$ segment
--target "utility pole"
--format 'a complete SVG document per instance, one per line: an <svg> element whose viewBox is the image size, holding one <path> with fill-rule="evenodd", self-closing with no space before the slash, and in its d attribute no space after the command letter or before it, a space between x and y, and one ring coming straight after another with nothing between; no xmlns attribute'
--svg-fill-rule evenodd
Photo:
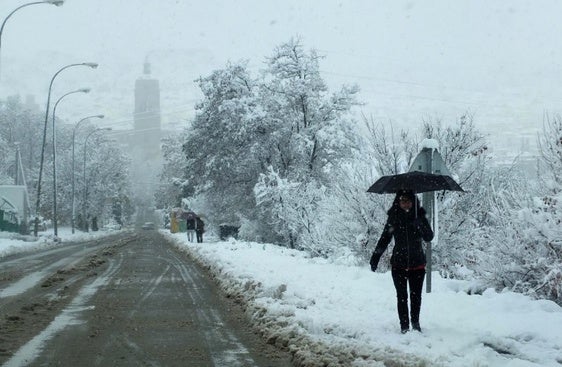
<svg viewBox="0 0 562 367"><path fill-rule="evenodd" d="M19 143L16 143L16 147L15 166L15 172L14 185L18 185L19 181L19 167L20 163L19 159L20 159L19 147Z"/></svg>
<svg viewBox="0 0 562 367"><path fill-rule="evenodd" d="M421 143L422 149L414 160L409 170L410 172L415 171L444 175L451 175L443 159L438 151L439 143L434 139L426 139ZM433 230L434 234L433 242L438 243L439 236L438 217L438 210L436 196L436 191L426 192L422 194L422 204L427 213L429 222ZM426 253L427 262L426 267L426 292L431 294L432 282L431 274L432 272L432 242L427 242Z"/></svg>

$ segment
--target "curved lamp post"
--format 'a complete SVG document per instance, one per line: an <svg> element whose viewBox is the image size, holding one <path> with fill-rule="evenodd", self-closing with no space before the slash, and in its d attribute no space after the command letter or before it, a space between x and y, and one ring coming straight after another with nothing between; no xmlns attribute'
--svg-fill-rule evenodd
<svg viewBox="0 0 562 367"><path fill-rule="evenodd" d="M86 137L84 142L84 146L83 175L83 204L82 202L83 208L83 220L87 221L87 215L86 217L87 207L87 197L86 164L86 159L87 143L89 138L95 133L101 131L108 131L112 129L110 127L106 127L104 128L98 128L89 133ZM88 226L86 226L86 231L88 231Z"/></svg>
<svg viewBox="0 0 562 367"><path fill-rule="evenodd" d="M56 163L56 131L55 127L56 115L56 109L59 103L62 99L71 94L80 93L89 93L91 88L83 88L81 89L75 90L67 93L63 95L58 99L54 105L53 109L52 120L52 144L53 176L53 226L55 239L58 235L57 212L57 186Z"/></svg>
<svg viewBox="0 0 562 367"><path fill-rule="evenodd" d="M47 127L49 114L50 100L52 88L55 78L64 70L71 67L80 66L87 66L91 68L97 68L98 64L96 63L75 63L64 66L55 73L50 82L48 93L47 104L44 125L43 137L41 153L39 174L38 178L37 189L36 206L36 210L34 228L34 236L37 236L38 232L39 220L38 213L39 215L40 204L41 184L43 167L44 163L44 155L46 140Z"/></svg>
<svg viewBox="0 0 562 367"><path fill-rule="evenodd" d="M72 231L73 235L75 232L75 137L76 131L80 124L82 122L91 118L104 118L104 115L96 115L88 116L78 121L75 125L73 130L72 141L72 215L71 219Z"/></svg>
<svg viewBox="0 0 562 367"><path fill-rule="evenodd" d="M17 11L22 8L33 5L40 4L49 4L58 6L62 6L64 4L64 0L49 0L45 1L37 1L24 4L18 7L11 12L4 20L0 28L0 49L1 51L2 38L2 34L6 23L9 18Z"/></svg>

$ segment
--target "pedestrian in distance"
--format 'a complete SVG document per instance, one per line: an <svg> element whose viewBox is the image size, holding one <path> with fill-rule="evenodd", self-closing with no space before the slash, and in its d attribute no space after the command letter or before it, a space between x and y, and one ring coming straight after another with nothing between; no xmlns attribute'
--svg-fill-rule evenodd
<svg viewBox="0 0 562 367"><path fill-rule="evenodd" d="M402 334L408 332L410 328L410 320L413 329L422 332L419 320L423 285L425 274L426 258L422 245L422 241L432 241L434 234L425 215L425 211L419 204L417 197L412 191L402 190L397 193L391 208L387 212L388 216L387 221L380 238L370 260L371 271L376 271L380 258L387 248L392 239L394 239L394 248L390 259L392 279L396 290L398 315ZM410 309L408 309L408 285L409 289Z"/></svg>
<svg viewBox="0 0 562 367"><path fill-rule="evenodd" d="M190 211L186 215L186 228L187 238L189 242L193 242L196 228L196 215L195 213Z"/></svg>
<svg viewBox="0 0 562 367"><path fill-rule="evenodd" d="M204 222L199 215L196 218L196 228L195 232L196 232L197 243L202 243L203 241L203 236L205 223Z"/></svg>

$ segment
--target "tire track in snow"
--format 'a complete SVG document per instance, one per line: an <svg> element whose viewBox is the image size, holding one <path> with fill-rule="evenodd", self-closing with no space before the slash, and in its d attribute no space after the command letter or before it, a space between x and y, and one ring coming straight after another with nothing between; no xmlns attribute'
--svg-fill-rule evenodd
<svg viewBox="0 0 562 367"><path fill-rule="evenodd" d="M18 350L3 366L6 367L15 367L26 366L32 362L40 353L44 345L48 341L67 326L81 324L79 317L82 311L91 309L86 304L91 297L96 293L99 288L106 285L119 269L124 257L120 255L119 260L110 259L108 268L103 274L98 277L91 283L81 288L77 295L70 303L46 328Z"/></svg>
<svg viewBox="0 0 562 367"><path fill-rule="evenodd" d="M205 297L201 294L201 288L194 286L201 283L199 271L193 266L188 267L174 256L175 262L174 267L176 268L187 287L186 288L193 303L198 305L196 314L199 324L203 326L205 338L215 366L250 367L257 366L246 347L241 343L235 335L227 330L218 310L209 306L205 301Z"/></svg>

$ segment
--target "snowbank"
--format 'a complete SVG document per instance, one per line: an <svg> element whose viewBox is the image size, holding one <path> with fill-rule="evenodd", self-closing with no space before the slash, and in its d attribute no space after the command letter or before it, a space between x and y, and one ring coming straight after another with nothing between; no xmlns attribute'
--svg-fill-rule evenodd
<svg viewBox="0 0 562 367"><path fill-rule="evenodd" d="M94 232L84 232L76 231L73 235L70 228L63 227L58 230L58 238L55 242L55 236L50 232L40 232L38 237L21 235L16 233L8 232L0 232L0 258L11 255L24 252L30 252L59 246L63 243L78 241L85 241L110 235L115 233L115 231L109 230L102 230Z"/></svg>
<svg viewBox="0 0 562 367"><path fill-rule="evenodd" d="M161 231L204 266L208 268L228 294L243 303L257 330L270 342L291 350L298 365L315 366L518 366L561 366L562 359L562 308L551 301L538 301L512 292L498 293L490 288L480 295L469 295L467 291L474 286L467 282L440 278L436 272L433 276L433 292L423 296L421 322L423 333L411 332L405 335L400 334L396 308L395 293L389 273L372 273L367 265L361 267L334 264L325 259L311 258L300 252L271 245L234 241L197 244L187 242L184 234L172 234Z"/></svg>

